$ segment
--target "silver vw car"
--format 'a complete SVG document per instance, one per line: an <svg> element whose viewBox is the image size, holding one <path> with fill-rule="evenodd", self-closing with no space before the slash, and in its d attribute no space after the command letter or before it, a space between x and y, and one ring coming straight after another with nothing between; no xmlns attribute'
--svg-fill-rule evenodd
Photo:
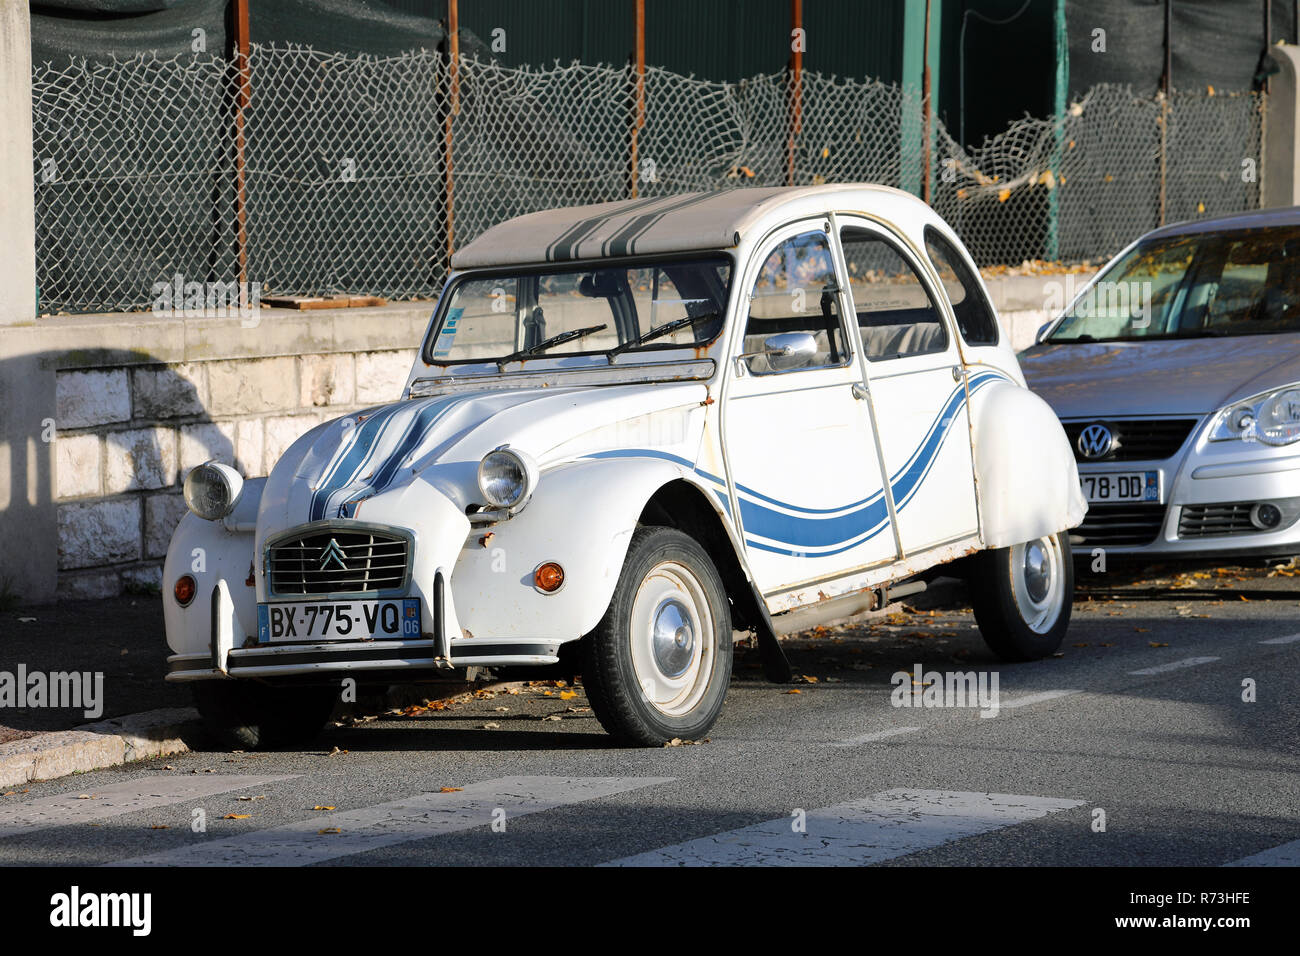
<svg viewBox="0 0 1300 956"><path fill-rule="evenodd" d="M1089 511L1072 539L1080 559L1100 548L1110 553L1171 557L1290 556L1300 554L1300 206L1164 227L1140 238L1108 263L1020 357L1027 384L1053 406L1073 446Z"/></svg>

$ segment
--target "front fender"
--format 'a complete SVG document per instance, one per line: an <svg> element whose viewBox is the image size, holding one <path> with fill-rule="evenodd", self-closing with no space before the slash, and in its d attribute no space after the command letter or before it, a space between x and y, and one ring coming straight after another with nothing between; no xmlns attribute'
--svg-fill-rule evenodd
<svg viewBox="0 0 1300 956"><path fill-rule="evenodd" d="M986 547L999 549L1078 526L1087 511L1073 454L1057 416L1043 399L1023 387L1000 381L987 385L971 396L971 422L981 533Z"/></svg>
<svg viewBox="0 0 1300 956"><path fill-rule="evenodd" d="M595 627L609 606L637 520L655 490L678 478L700 484L693 471L674 462L650 458L581 459L545 472L526 508L515 517L471 535L450 579L454 601L466 640L518 636L562 642L581 638ZM533 586L533 575L539 563L557 561L565 570L565 584L554 594L543 594Z"/></svg>
<svg viewBox="0 0 1300 956"><path fill-rule="evenodd" d="M212 596L217 583L225 581L233 605L235 634L255 635L257 630L256 591L252 576L255 553L253 527L266 478L246 480L235 512L221 522L204 520L187 511L179 523L170 541L163 572L163 603L167 642L174 654L208 653L212 630ZM172 594L176 579L187 573L194 577L197 585L194 598L188 607L180 607Z"/></svg>

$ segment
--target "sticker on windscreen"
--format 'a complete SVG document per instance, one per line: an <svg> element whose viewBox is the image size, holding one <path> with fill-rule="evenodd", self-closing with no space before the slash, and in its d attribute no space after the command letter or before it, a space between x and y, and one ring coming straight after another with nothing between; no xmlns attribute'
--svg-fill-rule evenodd
<svg viewBox="0 0 1300 956"><path fill-rule="evenodd" d="M432 355L435 359L449 357L460 319L463 313L463 307L450 308L434 345Z"/></svg>

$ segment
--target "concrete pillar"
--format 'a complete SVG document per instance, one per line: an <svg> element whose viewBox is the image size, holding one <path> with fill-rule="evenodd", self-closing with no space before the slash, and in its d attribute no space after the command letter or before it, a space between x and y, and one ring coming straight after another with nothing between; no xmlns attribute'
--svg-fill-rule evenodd
<svg viewBox="0 0 1300 956"><path fill-rule="evenodd" d="M0 598L8 591L24 602L46 602L54 597L57 575L57 527L53 482L54 434L49 426L56 416L55 377L49 358L34 341L36 297L30 17L27 0L0 0L0 543Z"/></svg>
<svg viewBox="0 0 1300 956"><path fill-rule="evenodd" d="M1280 70L1270 78L1270 92L1267 100L1262 168L1261 207L1300 206L1300 47L1279 43L1272 48L1271 57Z"/></svg>
<svg viewBox="0 0 1300 956"><path fill-rule="evenodd" d="M35 316L35 249L30 16L27 0L0 0L0 236L4 236L4 250L0 258L0 326L32 322Z"/></svg>

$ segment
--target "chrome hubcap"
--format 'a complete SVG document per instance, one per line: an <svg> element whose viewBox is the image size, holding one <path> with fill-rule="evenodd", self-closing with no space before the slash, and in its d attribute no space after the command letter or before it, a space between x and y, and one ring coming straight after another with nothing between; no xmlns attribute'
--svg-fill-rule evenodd
<svg viewBox="0 0 1300 956"><path fill-rule="evenodd" d="M1051 570L1047 554L1039 540L1026 545L1024 561L1024 573L1026 589L1031 601L1038 605L1047 597L1051 582L1050 574Z"/></svg>
<svg viewBox="0 0 1300 956"><path fill-rule="evenodd" d="M677 678L686 672L694 659L695 632L689 611L682 602L674 598L668 598L661 602L654 614L652 641L653 653L658 670L667 678Z"/></svg>
<svg viewBox="0 0 1300 956"><path fill-rule="evenodd" d="M715 624L704 586L691 569L670 559L653 567L641 582L632 605L629 636L632 662L641 691L652 707L668 716L682 716L691 712L707 691L715 663Z"/></svg>
<svg viewBox="0 0 1300 956"><path fill-rule="evenodd" d="M1070 598L1065 592L1064 554L1056 537L1051 536L1013 546L1011 550L1010 568L1014 598L1025 624L1035 633L1046 633L1055 625Z"/></svg>

